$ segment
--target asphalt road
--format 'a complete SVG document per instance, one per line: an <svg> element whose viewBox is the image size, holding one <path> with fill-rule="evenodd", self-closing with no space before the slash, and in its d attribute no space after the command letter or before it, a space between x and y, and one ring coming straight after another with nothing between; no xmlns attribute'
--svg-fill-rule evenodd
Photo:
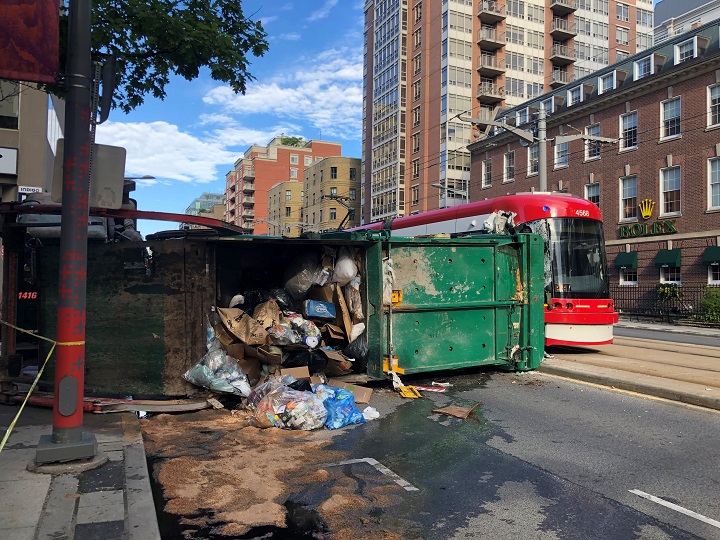
<svg viewBox="0 0 720 540"><path fill-rule="evenodd" d="M373 457L419 490L405 494L402 501L389 509L378 509L371 518L392 530L402 529L402 538L445 539L478 538L509 539L525 538L644 539L720 538L719 528L631 492L635 489L715 520L720 520L720 474L716 463L720 462L720 433L717 413L589 386L535 373L520 375L492 372L445 376L454 386L445 394L430 395L421 400L379 403L392 409L379 420L351 429L336 442L336 448L346 451L348 459ZM433 408L450 405L470 406L476 402L483 403L468 420L461 420L432 413ZM313 505L323 494L307 491L297 502ZM344 474L357 480L363 464L346 467ZM421 379L404 382L418 384L431 382ZM364 486L374 485L366 476Z"/></svg>

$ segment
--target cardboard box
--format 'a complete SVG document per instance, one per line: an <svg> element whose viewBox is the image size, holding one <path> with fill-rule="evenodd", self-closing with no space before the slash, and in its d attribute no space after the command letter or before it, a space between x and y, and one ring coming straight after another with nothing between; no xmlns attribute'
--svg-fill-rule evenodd
<svg viewBox="0 0 720 540"><path fill-rule="evenodd" d="M259 358L247 354L246 349L254 350L254 349L241 343L237 343L225 347L227 354L233 358L236 359L240 368L247 376L251 386L255 386L262 376L262 367Z"/></svg>
<svg viewBox="0 0 720 540"><path fill-rule="evenodd" d="M257 348L257 350L260 356L259 358L262 363L270 365L275 365L279 366L282 362L282 354L276 354L270 351L269 346L261 346Z"/></svg>
<svg viewBox="0 0 720 540"><path fill-rule="evenodd" d="M325 284L327 285L321 286L313 285L308 292L307 297L308 299L327 302L334 302L334 285L330 284Z"/></svg>
<svg viewBox="0 0 720 540"><path fill-rule="evenodd" d="M372 390L373 389L344 382L340 380L330 378L328 382L329 385L334 386L348 390L353 394L356 403L368 403L372 394Z"/></svg>
<svg viewBox="0 0 720 540"><path fill-rule="evenodd" d="M288 368L280 368L280 376L288 375L292 375L295 379L309 379L310 375L309 370L307 366L300 366L302 367Z"/></svg>
<svg viewBox="0 0 720 540"><path fill-rule="evenodd" d="M327 358L328 362L324 372L329 376L340 376L348 374L352 372L352 362L338 352L333 350L319 348L315 350L322 354Z"/></svg>

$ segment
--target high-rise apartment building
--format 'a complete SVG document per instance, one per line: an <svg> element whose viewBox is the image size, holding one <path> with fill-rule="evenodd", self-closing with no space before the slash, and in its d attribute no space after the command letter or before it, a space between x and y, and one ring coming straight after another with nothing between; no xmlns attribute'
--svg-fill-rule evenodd
<svg viewBox="0 0 720 540"><path fill-rule="evenodd" d="M305 141L292 137L277 136L266 146L253 145L246 150L243 156L235 162L234 169L226 174L226 221L242 227L246 233L260 235L268 233L268 194L271 187L280 182L296 180L300 181L303 177L303 171L313 163L327 157L341 155L342 147L340 143L315 140Z"/></svg>
<svg viewBox="0 0 720 540"><path fill-rule="evenodd" d="M364 223L467 202L471 158L466 146L476 138L471 125L457 118L462 114L492 119L502 107L516 105L653 46L653 0L505 0L366 0L363 128L362 211Z"/></svg>

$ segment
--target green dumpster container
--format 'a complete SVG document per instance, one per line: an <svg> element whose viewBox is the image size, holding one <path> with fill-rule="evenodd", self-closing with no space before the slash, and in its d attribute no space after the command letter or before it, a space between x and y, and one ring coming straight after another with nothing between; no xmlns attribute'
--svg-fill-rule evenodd
<svg viewBox="0 0 720 540"><path fill-rule="evenodd" d="M162 239L132 243L89 244L88 249L86 345L86 392L146 397L187 395L199 390L183 380L182 375L206 352L206 317L212 306L226 307L233 296L246 290L279 288L284 284L284 271L296 257L309 252L319 254L346 246L356 249L360 257L361 291L369 351L366 375L379 380L391 365L408 374L493 364L507 370L534 369L542 362L544 341L543 308L543 240L537 235L496 236L486 235L476 238L391 238L379 232L342 232L295 239L255 236ZM54 338L56 329L58 246L39 247L40 335ZM384 270L391 264L397 302L384 303ZM47 344L42 342L41 359L45 357ZM44 379L52 381L52 365Z"/></svg>

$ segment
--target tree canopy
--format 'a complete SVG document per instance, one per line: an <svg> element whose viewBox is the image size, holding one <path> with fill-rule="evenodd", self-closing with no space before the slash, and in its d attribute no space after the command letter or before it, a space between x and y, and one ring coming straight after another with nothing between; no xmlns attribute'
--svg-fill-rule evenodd
<svg viewBox="0 0 720 540"><path fill-rule="evenodd" d="M294 146L301 147L305 145L305 141L303 137L289 136L283 136L281 139L281 144L287 146Z"/></svg>
<svg viewBox="0 0 720 540"><path fill-rule="evenodd" d="M116 86L113 103L126 113L142 104L147 93L162 100L166 95L165 87L174 73L190 81L198 77L201 69L207 67L213 80L227 83L237 93L245 93L247 82L254 79L249 70L248 56L261 57L268 49L267 35L259 21L254 21L243 14L240 0L93 0L91 37L93 59L98 60L113 54L117 55ZM61 14L61 69L64 73L67 41L67 11ZM51 90L61 94L62 89L58 87Z"/></svg>

